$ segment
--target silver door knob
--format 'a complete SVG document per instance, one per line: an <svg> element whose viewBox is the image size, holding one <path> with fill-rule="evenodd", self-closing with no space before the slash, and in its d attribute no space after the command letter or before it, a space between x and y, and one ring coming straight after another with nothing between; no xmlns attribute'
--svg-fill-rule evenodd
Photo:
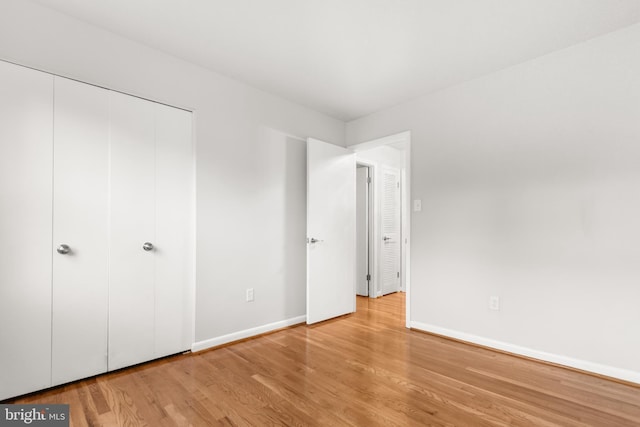
<svg viewBox="0 0 640 427"><path fill-rule="evenodd" d="M154 248L153 244L149 242L145 242L142 247L144 251L150 251L154 249Z"/></svg>
<svg viewBox="0 0 640 427"><path fill-rule="evenodd" d="M70 248L68 245L64 244L60 244L57 248L56 251L60 254L67 254L70 252Z"/></svg>

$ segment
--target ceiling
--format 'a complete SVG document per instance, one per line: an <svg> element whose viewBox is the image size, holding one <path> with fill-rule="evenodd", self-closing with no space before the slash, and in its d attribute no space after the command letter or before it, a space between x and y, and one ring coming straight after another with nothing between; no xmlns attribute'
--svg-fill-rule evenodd
<svg viewBox="0 0 640 427"><path fill-rule="evenodd" d="M635 23L640 20L640 0L108 0L33 0L38 3L232 78L343 120L348 121L460 82L525 61Z"/></svg>

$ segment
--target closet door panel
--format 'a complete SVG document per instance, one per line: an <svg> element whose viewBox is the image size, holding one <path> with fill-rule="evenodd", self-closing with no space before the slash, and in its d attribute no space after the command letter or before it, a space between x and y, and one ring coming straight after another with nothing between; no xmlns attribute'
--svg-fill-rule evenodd
<svg viewBox="0 0 640 427"><path fill-rule="evenodd" d="M98 374L107 371L108 247L108 215L109 91L67 79L55 77L54 159L54 245L67 244L71 251L66 254L53 253L52 381L55 385Z"/></svg>
<svg viewBox="0 0 640 427"><path fill-rule="evenodd" d="M157 243L155 255L156 284L155 331L155 356L160 357L190 349L192 316L189 309L191 300L190 289L191 254L190 239L192 219L190 214L192 202L192 172L191 113L156 103L156 237Z"/></svg>
<svg viewBox="0 0 640 427"><path fill-rule="evenodd" d="M0 255L0 400L51 386L51 313L52 209L53 76L0 61L0 234L1 238Z"/></svg>
<svg viewBox="0 0 640 427"><path fill-rule="evenodd" d="M142 248L145 241L155 245L155 124L153 103L111 91L110 121L111 131L111 191L110 234L109 345L109 370L117 369L154 358L155 322L155 293L154 250L146 251Z"/></svg>

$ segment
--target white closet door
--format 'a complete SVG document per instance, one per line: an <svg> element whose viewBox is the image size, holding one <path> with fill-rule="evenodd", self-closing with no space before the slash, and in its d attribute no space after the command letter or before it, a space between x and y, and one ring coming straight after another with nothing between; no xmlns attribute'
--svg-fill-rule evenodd
<svg viewBox="0 0 640 427"><path fill-rule="evenodd" d="M55 385L98 374L107 371L108 243L108 207L109 91L63 78L55 77L54 159L54 245L68 244L70 251L66 254L54 253L53 264L52 369L52 381Z"/></svg>
<svg viewBox="0 0 640 427"><path fill-rule="evenodd" d="M155 357L160 357L180 352L190 348L192 319L190 310L191 298L189 292L190 274L192 267L190 239L192 219L190 214L192 202L192 172L191 113L178 109L155 103L156 117L156 189L155 276L156 281L155 292Z"/></svg>
<svg viewBox="0 0 640 427"><path fill-rule="evenodd" d="M383 167L381 172L382 178L382 195L381 199L382 225L382 237L381 263L382 295L400 291L400 252L401 230L400 205L401 201L400 196L400 174L398 169Z"/></svg>
<svg viewBox="0 0 640 427"><path fill-rule="evenodd" d="M154 103L111 91L110 123L111 127L111 191L110 228L111 234L110 249L109 332L109 370L117 369L154 358L155 324L155 293L154 250L146 251L142 248L146 242L156 245L155 232L155 136Z"/></svg>
<svg viewBox="0 0 640 427"><path fill-rule="evenodd" d="M51 320L52 202L53 76L0 61L0 312L0 400L51 386Z"/></svg>

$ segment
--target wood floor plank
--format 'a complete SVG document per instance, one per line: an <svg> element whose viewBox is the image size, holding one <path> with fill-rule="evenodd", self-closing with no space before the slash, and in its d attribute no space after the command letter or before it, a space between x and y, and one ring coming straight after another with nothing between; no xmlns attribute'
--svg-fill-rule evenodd
<svg viewBox="0 0 640 427"><path fill-rule="evenodd" d="M357 297L357 313L312 326L299 326L213 350L171 357L14 399L6 403L70 403L71 426L379 426L470 426L603 427L640 425L640 388L575 371L510 355L432 335L405 329L405 294L398 293L375 299Z"/></svg>

